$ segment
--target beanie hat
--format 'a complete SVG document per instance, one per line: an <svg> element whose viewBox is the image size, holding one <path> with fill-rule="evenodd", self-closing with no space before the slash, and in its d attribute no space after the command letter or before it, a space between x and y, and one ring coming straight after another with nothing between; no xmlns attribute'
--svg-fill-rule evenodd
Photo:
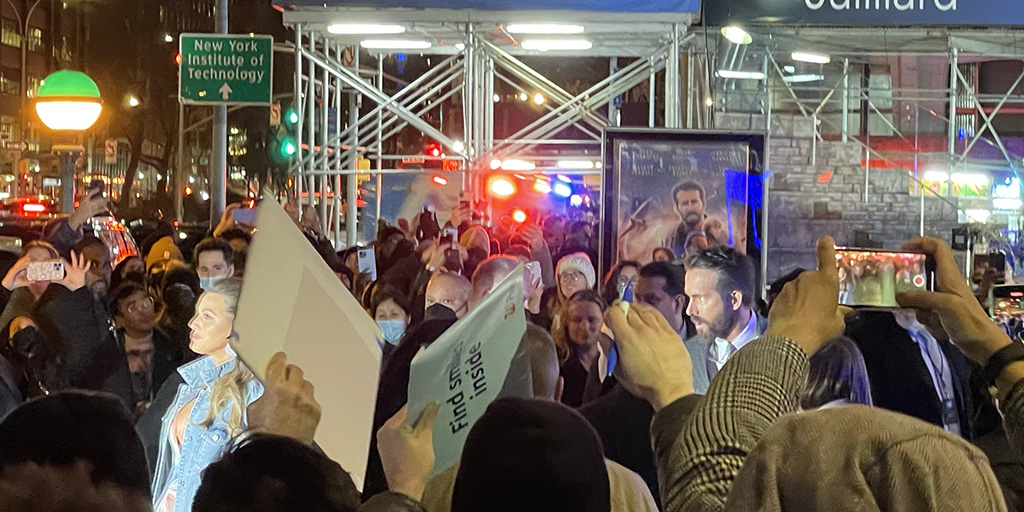
<svg viewBox="0 0 1024 512"><path fill-rule="evenodd" d="M594 288L596 281L596 272L592 263L586 253L578 252L563 257L558 263L556 271L556 276L560 276L563 272L575 270L580 272L585 276L587 283L587 288Z"/></svg>
<svg viewBox="0 0 1024 512"><path fill-rule="evenodd" d="M453 493L451 512L476 512L484 510L491 512L609 512L611 506L608 474L600 441L595 431L579 413L559 403L533 399L505 398L494 401L472 428L467 437Z"/></svg>
<svg viewBox="0 0 1024 512"><path fill-rule="evenodd" d="M151 248L146 259L146 268L150 269L156 264L168 260L173 260L184 261L182 254L174 242L173 237L166 236L156 241Z"/></svg>
<svg viewBox="0 0 1024 512"><path fill-rule="evenodd" d="M982 512L1007 510L1000 487L984 454L964 439L910 416L861 405L849 405L785 416L776 421L759 444L746 458L729 495L725 510L757 510L769 512L805 512L833 510L965 511Z"/></svg>

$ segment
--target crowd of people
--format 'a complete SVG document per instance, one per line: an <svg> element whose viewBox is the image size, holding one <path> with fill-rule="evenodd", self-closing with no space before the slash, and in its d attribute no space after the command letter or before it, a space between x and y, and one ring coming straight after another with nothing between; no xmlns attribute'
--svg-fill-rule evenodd
<svg viewBox="0 0 1024 512"><path fill-rule="evenodd" d="M443 226L430 211L400 226L379 226L372 270L355 247L338 252L320 232L314 210L287 209L308 240L379 327L382 365L365 479L358 483L314 443L321 412L318 398L345 390L315 388L283 352L275 355L259 380L229 346L254 229L232 222L231 208L187 258L177 246L172 226L161 226L139 244L143 254L114 262L104 242L82 231L83 220L104 209L103 198L84 198L73 216L48 225L42 240L28 244L1 283L8 293L0 321L5 340L0 353L0 510L207 511L643 511L1024 510L1024 347L990 319L958 268L948 244L929 238L912 239L903 249L928 255L936 261L935 290L907 290L896 296L901 308L852 310L839 305L841 276L832 239L818 240L816 269L798 270L772 284L767 303L759 299L753 262L743 252L723 246L695 248L678 257L669 247L656 249L649 264L618 260L603 277L596 270L596 227L592 218L555 215L519 224L482 225L463 207ZM432 403L416 418L408 417L409 374L413 358L473 309L520 265L523 270L527 325L514 359L528 362L532 396L499 397L471 427L458 464L434 469L433 429L440 407ZM31 263L62 261L64 277L50 281L28 279ZM349 342L353 333L336 333L336 343Z"/></svg>

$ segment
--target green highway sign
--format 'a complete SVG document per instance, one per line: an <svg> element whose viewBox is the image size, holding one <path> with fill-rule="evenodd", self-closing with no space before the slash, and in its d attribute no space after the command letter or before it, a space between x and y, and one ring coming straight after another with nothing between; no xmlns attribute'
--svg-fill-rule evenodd
<svg viewBox="0 0 1024 512"><path fill-rule="evenodd" d="M272 98L273 52L273 37L268 35L241 35L184 33L180 37L180 47L181 61L179 77L179 96L182 102L188 104L255 104L270 105Z"/></svg>

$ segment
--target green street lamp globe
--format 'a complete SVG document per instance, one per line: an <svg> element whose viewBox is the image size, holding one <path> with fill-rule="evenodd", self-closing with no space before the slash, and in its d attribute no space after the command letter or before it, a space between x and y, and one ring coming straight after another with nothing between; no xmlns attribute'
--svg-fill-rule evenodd
<svg viewBox="0 0 1024 512"><path fill-rule="evenodd" d="M39 87L35 108L42 122L52 130L61 131L82 131L91 127L97 121L102 109L102 104L99 90L95 82L85 73L69 70L62 70L53 73L46 77Z"/></svg>

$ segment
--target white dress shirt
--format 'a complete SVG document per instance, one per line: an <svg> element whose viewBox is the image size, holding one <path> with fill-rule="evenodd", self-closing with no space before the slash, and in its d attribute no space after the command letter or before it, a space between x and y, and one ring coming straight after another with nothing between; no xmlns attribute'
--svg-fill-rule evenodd
<svg viewBox="0 0 1024 512"><path fill-rule="evenodd" d="M732 341L722 338L716 338L708 347L708 360L716 365L719 372L733 354L758 336L757 329L757 316L751 310L749 320L747 325L741 333Z"/></svg>

